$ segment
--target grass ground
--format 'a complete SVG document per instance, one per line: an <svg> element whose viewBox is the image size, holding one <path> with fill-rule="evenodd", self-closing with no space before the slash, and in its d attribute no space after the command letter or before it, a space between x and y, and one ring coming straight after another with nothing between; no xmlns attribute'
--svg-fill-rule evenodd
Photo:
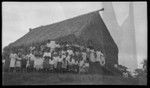
<svg viewBox="0 0 150 88"><path fill-rule="evenodd" d="M35 73L3 73L3 85L70 85L74 84L79 85L137 85L138 83L139 82L135 80L130 78L126 78L126 79L121 77L113 76L104 76L96 74L92 75L93 74L73 74L69 73L63 74L45 73L37 73L33 72Z"/></svg>

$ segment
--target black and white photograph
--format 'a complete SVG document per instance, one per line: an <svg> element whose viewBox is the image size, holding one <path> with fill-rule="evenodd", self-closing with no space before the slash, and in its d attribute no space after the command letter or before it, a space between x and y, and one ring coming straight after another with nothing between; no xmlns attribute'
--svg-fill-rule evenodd
<svg viewBox="0 0 150 88"><path fill-rule="evenodd" d="M136 2L132 1L116 2L115 1L109 2L89 2L91 1L83 2L30 2L8 1L10 2L4 1L2 3L2 67L2 86L17 85L147 85L147 18L147 2L145 1Z"/></svg>

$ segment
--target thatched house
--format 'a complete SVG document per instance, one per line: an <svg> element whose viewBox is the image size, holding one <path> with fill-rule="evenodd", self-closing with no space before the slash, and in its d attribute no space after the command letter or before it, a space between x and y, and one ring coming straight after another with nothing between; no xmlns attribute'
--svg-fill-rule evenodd
<svg viewBox="0 0 150 88"><path fill-rule="evenodd" d="M118 64L118 48L116 44L112 38L100 15L99 10L86 14L82 15L69 19L56 23L44 26L39 27L32 29L26 34L22 37L16 41L10 44L9 46L18 47L16 46L26 45L24 46L30 45L33 43L37 43L48 40L57 40L66 41L77 42L82 45L89 46L89 45L94 47L95 49L99 49L102 51L106 58L106 67L112 67L112 65L117 64Z"/></svg>

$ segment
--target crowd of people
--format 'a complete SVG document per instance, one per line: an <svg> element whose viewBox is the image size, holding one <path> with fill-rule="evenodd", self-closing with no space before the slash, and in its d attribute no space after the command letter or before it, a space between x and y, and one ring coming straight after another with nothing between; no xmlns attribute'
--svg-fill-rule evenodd
<svg viewBox="0 0 150 88"><path fill-rule="evenodd" d="M38 48L34 46L29 47L29 51L28 53L24 53L23 50L20 50L20 52L16 52L18 53L12 51L9 56L10 61L9 70L11 72L15 72L13 71L20 72L36 72L34 71L43 72L49 72L56 73L54 72L60 73L64 73L68 72L75 73L87 73L89 69L89 67L95 63L99 63L102 66L106 65L105 64L105 58L103 54L100 50L95 50L92 48L81 46L80 46L76 44L71 44L61 45L55 41L49 41L47 44L39 46ZM4 60L3 62L5 63Z"/></svg>

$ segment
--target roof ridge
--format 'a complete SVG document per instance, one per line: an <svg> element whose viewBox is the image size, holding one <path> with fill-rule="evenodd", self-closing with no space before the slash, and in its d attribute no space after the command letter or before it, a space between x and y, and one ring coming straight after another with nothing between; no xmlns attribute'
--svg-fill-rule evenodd
<svg viewBox="0 0 150 88"><path fill-rule="evenodd" d="M96 10L86 13L79 15L69 18L68 18L64 20L52 23L51 24L43 25L40 26L35 28L32 28L32 30L39 28L42 28L46 26L58 24L66 21L74 19L79 18L86 15L91 15L92 13L96 13L100 11L103 11L104 9L103 7L102 9Z"/></svg>

